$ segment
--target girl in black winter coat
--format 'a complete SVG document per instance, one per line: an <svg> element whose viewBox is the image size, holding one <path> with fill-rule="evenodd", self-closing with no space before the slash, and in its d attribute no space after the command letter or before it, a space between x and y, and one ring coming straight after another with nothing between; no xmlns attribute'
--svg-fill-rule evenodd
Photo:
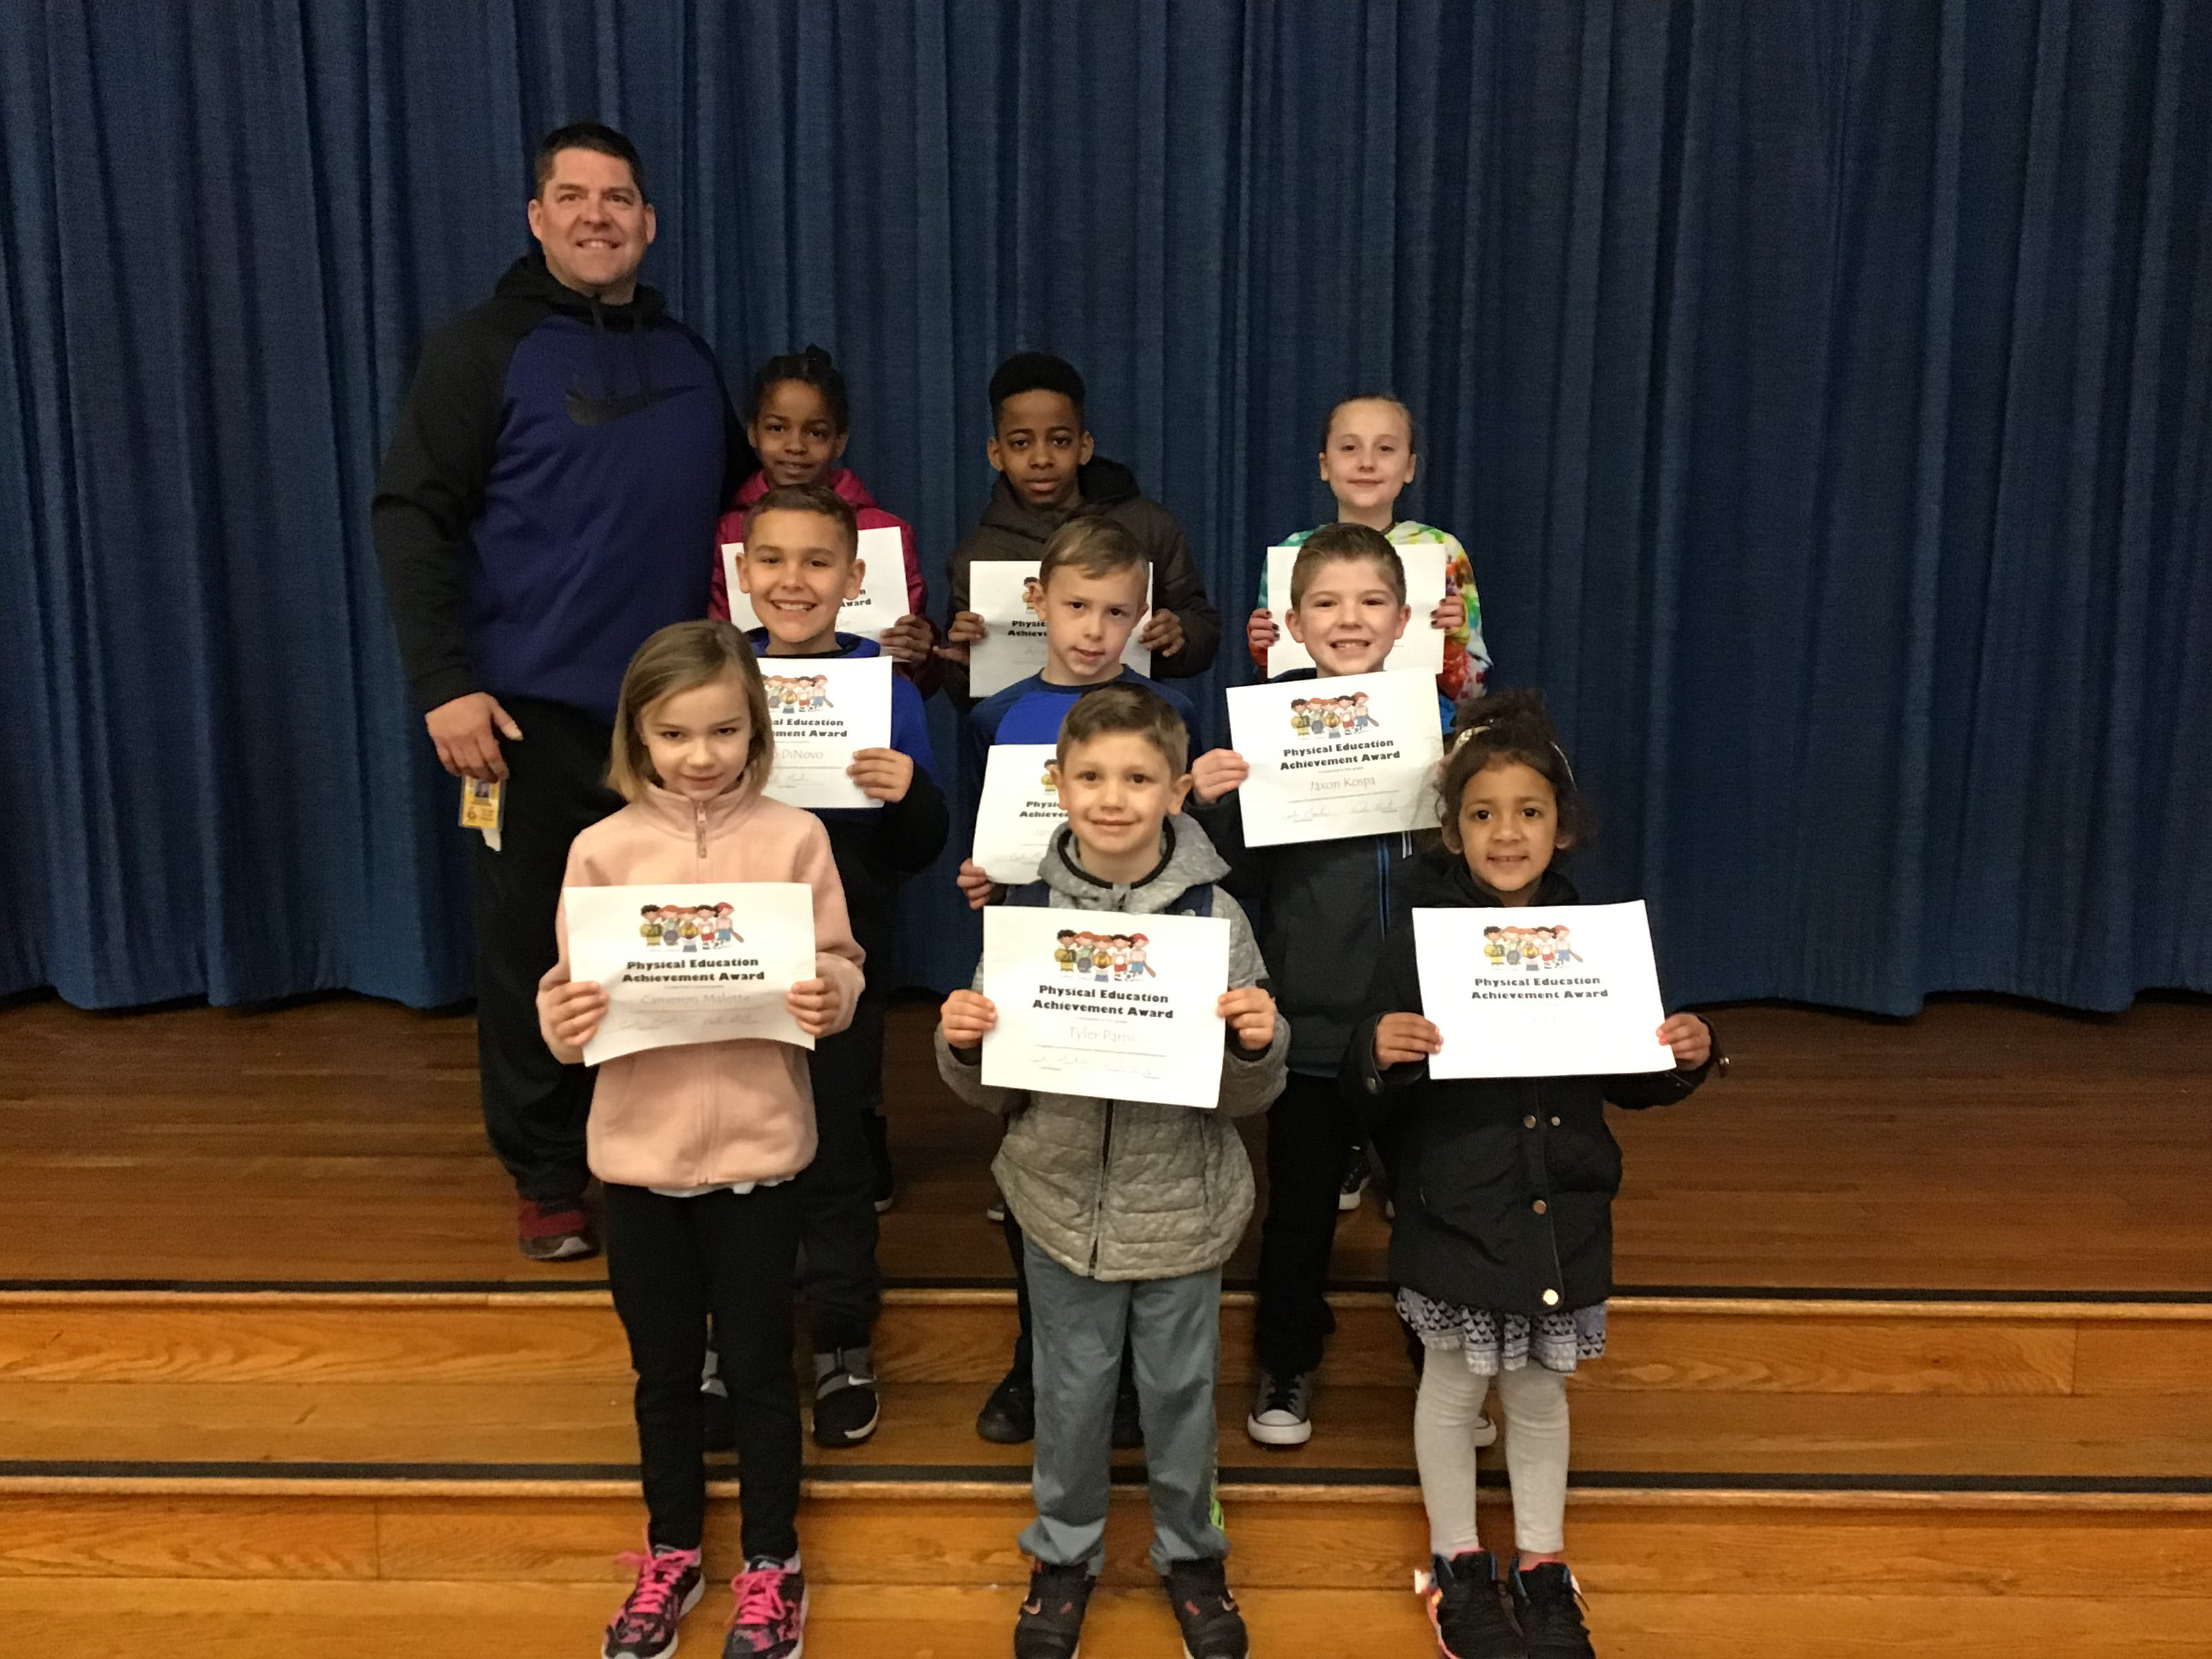
<svg viewBox="0 0 2212 1659"><path fill-rule="evenodd" d="M1424 1015L1411 926L1392 927L1345 1066L1349 1087L1370 1109L1373 1132L1390 1168L1395 1208L1390 1262L1401 1315L1426 1349L1415 1415L1416 1451L1434 1559L1427 1596L1446 1659L1577 1659L1593 1653L1561 1549L1568 1451L1565 1374L1602 1353L1611 1274L1610 1202L1620 1182L1621 1153L1603 1118L1606 1102L1638 1109L1682 1099L1704 1079L1715 1054L1711 1030L1696 1015L1674 1014L1656 1032L1676 1059L1676 1070L1638 1075L1436 1080L1426 1062L1443 1045L1437 1028ZM1439 783L1442 849L1422 860L1403 890L1407 908L1486 909L1574 904L1577 895L1552 862L1588 833L1588 811L1537 693L1511 691L1468 708ZM1494 1560L1476 1541L1474 1429L1493 1382L1502 1406L1519 1559L1508 1583L1514 1616L1502 1602ZM1481 951L1480 927L1470 918L1470 951Z"/></svg>

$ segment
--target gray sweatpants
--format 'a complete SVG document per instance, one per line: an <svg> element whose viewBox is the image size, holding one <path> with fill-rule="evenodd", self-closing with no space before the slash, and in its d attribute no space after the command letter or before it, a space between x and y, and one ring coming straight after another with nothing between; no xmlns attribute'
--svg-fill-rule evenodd
<svg viewBox="0 0 2212 1659"><path fill-rule="evenodd" d="M1037 1413L1032 1486L1038 1518L1021 1534L1020 1546L1040 1562L1102 1569L1109 1497L1112 1422L1125 1330L1133 1355L1154 1528L1152 1565L1163 1573L1171 1560L1227 1557L1230 1545L1218 1523L1215 1497L1217 1440L1214 1395L1218 1353L1221 1275L1218 1270L1158 1280L1100 1281L1071 1273L1025 1239L1034 1334L1033 1376Z"/></svg>

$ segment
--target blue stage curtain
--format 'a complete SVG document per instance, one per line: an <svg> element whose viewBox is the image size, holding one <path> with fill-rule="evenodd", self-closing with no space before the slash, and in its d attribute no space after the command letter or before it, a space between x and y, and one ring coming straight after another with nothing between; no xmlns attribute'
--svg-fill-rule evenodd
<svg viewBox="0 0 2212 1659"><path fill-rule="evenodd" d="M1182 517L1229 629L1215 684L1234 683L1262 547L1327 513L1311 459L1322 413L1346 390L1394 387L1423 418L1426 456L1405 510L1456 531L1474 556L1499 683L1544 685L1605 822L1583 886L1650 896L1675 1000L1772 996L1901 1012L1936 989L1990 989L2112 1009L2144 986L2212 987L2212 10L2184 0L1784 0L1553 4L785 0L739 4L1 3L0 589L0 990L50 983L87 1006L202 994L228 1003L337 986L429 1005L466 994L471 926L454 800L403 694L365 526L373 471L426 329L481 297L522 244L527 144L557 120L596 114L640 140L662 222L647 274L719 349L733 386L769 351L819 340L854 379L854 463L885 504L918 524L932 578L986 497L984 379L1007 349L1057 349L1085 368L1097 441ZM942 880L910 896L907 975L939 988L966 978L974 932Z"/></svg>

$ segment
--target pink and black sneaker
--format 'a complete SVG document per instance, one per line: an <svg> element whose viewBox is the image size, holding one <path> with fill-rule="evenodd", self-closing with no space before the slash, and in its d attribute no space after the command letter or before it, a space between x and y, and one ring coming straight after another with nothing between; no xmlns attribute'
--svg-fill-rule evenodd
<svg viewBox="0 0 2212 1659"><path fill-rule="evenodd" d="M518 1243L522 1254L532 1261L550 1261L578 1260L598 1255L600 1244L581 1194L554 1200L519 1200Z"/></svg>
<svg viewBox="0 0 2212 1659"><path fill-rule="evenodd" d="M602 1650L602 1659L660 1659L677 1651L680 1621L700 1601L704 1589L700 1552L659 1547L648 1554L624 1554L620 1559L637 1573L636 1586L608 1627Z"/></svg>
<svg viewBox="0 0 2212 1659"><path fill-rule="evenodd" d="M808 1603L805 1583L795 1556L789 1563L761 1556L749 1559L745 1571L733 1581L734 1607L732 1622L725 1638L722 1659L800 1659Z"/></svg>

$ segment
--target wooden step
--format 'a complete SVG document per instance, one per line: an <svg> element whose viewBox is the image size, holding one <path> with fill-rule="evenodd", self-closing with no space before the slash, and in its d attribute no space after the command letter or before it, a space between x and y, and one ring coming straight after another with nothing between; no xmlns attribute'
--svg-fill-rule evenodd
<svg viewBox="0 0 2212 1659"><path fill-rule="evenodd" d="M1592 1390L1899 1394L2124 1395L2212 1391L2212 1304L1623 1297L1613 1302L1607 1359L1584 1370L1577 1386ZM177 1291L0 1294L0 1389L15 1382L346 1382L508 1384L518 1379L621 1384L629 1377L627 1349L605 1291L301 1291L258 1294ZM1004 1371L1015 1326L1010 1291L909 1289L888 1291L876 1343L879 1373L889 1382L991 1383ZM1385 1295L1341 1291L1333 1298L1339 1326L1322 1374L1327 1385L1400 1386L1409 1376L1398 1325ZM1231 1291L1223 1302L1223 1386L1249 1385L1252 1297Z"/></svg>
<svg viewBox="0 0 2212 1659"><path fill-rule="evenodd" d="M2140 1395L2119 1403L2093 1396L1821 1395L1576 1389L1573 1458L1580 1486L1830 1484L1863 1486L2179 1491L2212 1489L2212 1395ZM628 1389L604 1383L15 1383L0 1389L0 1475L59 1474L129 1464L145 1473L370 1479L458 1469L455 1478L627 1479L635 1454ZM1237 1389L1218 1393L1224 1481L1408 1483L1412 1478L1410 1389L1341 1387L1320 1393L1313 1441L1289 1449L1255 1446L1242 1431L1248 1398ZM883 1426L866 1446L832 1451L809 1446L810 1469L822 1480L1019 1481L1029 1451L981 1441L972 1428L982 1391L972 1384L896 1384L884 1387Z"/></svg>
<svg viewBox="0 0 2212 1659"><path fill-rule="evenodd" d="M611 1584L420 1582L330 1583L155 1579L97 1583L0 1580L0 1624L12 1630L46 1627L64 1614L72 1659L233 1659L248 1654L316 1659L465 1651L475 1659L527 1659L591 1652L622 1591ZM1874 1589L1820 1594L1764 1586L1710 1594L1672 1589L1589 1592L1588 1616L1599 1651L1622 1659L1708 1659L1717 1651L1776 1656L1776 1659L1888 1659L1888 1655L1940 1653L1984 1659L2032 1654L2076 1659L2203 1659L2208 1604L2199 1599L2101 1598L2102 1575L2075 1568L2033 1593L2001 1595L1937 1589L1917 1577L1895 1577ZM826 1581L811 1591L806 1652L813 1659L966 1659L1006 1651L1024 1579L994 1587L845 1585ZM1270 1589L1244 1585L1231 1573L1259 1656L1350 1650L1397 1656L1434 1653L1425 1613L1410 1589ZM1085 1652L1119 1659L1169 1659L1180 1650L1171 1614L1156 1587L1101 1588L1086 1620ZM720 1583L684 1623L684 1653L714 1653L730 1603Z"/></svg>

